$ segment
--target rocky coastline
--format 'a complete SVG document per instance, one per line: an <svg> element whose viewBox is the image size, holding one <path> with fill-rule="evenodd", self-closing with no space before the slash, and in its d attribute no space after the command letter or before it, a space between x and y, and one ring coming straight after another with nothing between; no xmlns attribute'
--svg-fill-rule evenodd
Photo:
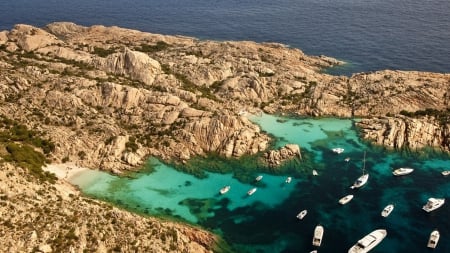
<svg viewBox="0 0 450 253"><path fill-rule="evenodd" d="M72 163L77 166L100 169L118 174L137 169L151 156L182 164L194 157L213 153L232 158L263 153L267 164L272 167L300 154L300 147L289 145L279 150L269 150L271 138L242 114L249 113L285 114L316 117L323 116L363 118L356 124L363 138L388 148L418 150L425 147L432 147L446 152L450 152L449 125L450 74L387 70L370 73L358 73L350 77L327 75L320 70L344 63L329 57L305 55L301 50L275 43L257 43L246 41L204 41L189 37L160 35L116 27L95 26L87 27L61 21L41 28L21 24L8 31L0 31L0 116L31 129L53 143L51 152L45 153L47 163ZM194 246L188 246L190 238L179 244L167 242L155 243L160 248L154 252L208 252L217 241L213 234L172 224L181 237L198 233L205 236ZM3 233L0 238L7 239L11 250L28 251L29 247L35 247L42 252L56 249L48 240L52 235L43 236L31 229L27 233ZM80 197L65 198L55 185L56 190L46 193L57 199L61 196L66 206L85 206L84 212L99 214L107 212L103 206ZM3 176L2 181L9 182L13 179L24 189L44 186L21 179L27 172L7 174L22 166L1 158ZM2 214L14 206L25 205L34 194L26 194L21 205L10 201L14 193L4 187L0 193L6 198L0 207ZM85 243L85 250L96 246L110 250L116 246L102 233L95 242ZM120 222L146 222L144 218L113 209ZM16 246L11 242L29 235L38 238L34 244ZM87 224L75 223L75 235L79 240L80 229L86 230ZM8 143L1 142L0 153L5 157L9 155ZM135 237L136 243L142 243L151 238ZM0 131L9 130L8 124L1 124ZM2 227L13 221L3 217ZM46 200L35 205L54 205ZM163 226L160 220L152 220L152 224ZM124 233L114 235L118 238L129 236ZM60 229L41 226L46 231ZM81 248L73 248L73 252L82 252ZM132 247L123 241L121 246ZM16 143L21 140L9 139ZM143 225L142 231L149 229Z"/></svg>

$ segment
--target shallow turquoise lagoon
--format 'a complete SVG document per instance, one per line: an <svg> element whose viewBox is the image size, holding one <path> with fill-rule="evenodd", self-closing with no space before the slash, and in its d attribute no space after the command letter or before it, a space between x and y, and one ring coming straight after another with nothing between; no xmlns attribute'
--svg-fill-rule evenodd
<svg viewBox="0 0 450 253"><path fill-rule="evenodd" d="M395 152L371 145L359 139L353 121L348 119L296 119L263 115L248 117L277 140L276 147L289 143L296 143L311 156L320 175L315 177L308 171L304 171L289 184L285 183L286 175L255 174L264 176L260 182L243 183L235 179L232 174L207 173L207 177L202 179L178 171L154 159L148 161L155 170L151 173L147 172L138 173L132 178L119 178L102 172L90 171L73 178L72 183L77 184L87 194L110 202L136 212L173 217L197 224L220 234L234 247L235 252L308 252L315 249L311 244L313 230L318 223L325 227L324 239L319 252L346 252L356 241L375 229L384 228L389 232L386 239L371 252L406 252L417 253L428 252L426 245L430 231L437 228L441 234L441 240L434 252L450 252L450 177L443 177L440 172L450 168L450 159L448 155L429 150L413 152ZM447 198L447 204L430 214L421 209L429 197ZM360 189L353 190L349 188L362 172L364 151L366 155L365 167L370 176L368 183ZM399 177L392 176L392 168L411 167L416 170L410 175ZM380 213L384 207L392 202L396 206L388 218L381 217ZM344 206L338 205L338 199L348 194L355 194L354 200ZM308 209L308 214L301 222L295 217L302 209ZM228 193L220 196L219 189L226 185L232 186ZM330 150L336 147L344 148L343 154L336 154ZM258 191L247 197L247 191L256 186Z"/></svg>

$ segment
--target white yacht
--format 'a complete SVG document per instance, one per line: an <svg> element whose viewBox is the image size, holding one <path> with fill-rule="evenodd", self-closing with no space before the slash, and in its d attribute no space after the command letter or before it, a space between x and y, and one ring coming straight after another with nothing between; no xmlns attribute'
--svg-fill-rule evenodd
<svg viewBox="0 0 450 253"><path fill-rule="evenodd" d="M315 170L312 171L313 176L318 176L318 172Z"/></svg>
<svg viewBox="0 0 450 253"><path fill-rule="evenodd" d="M377 229L379 230L375 230L361 239L353 246L349 249L348 253L364 253L368 252L374 248L376 246L386 237L387 233L388 232L384 229Z"/></svg>
<svg viewBox="0 0 450 253"><path fill-rule="evenodd" d="M248 194L249 196L255 193L257 189L256 187L251 189L247 192L247 196Z"/></svg>
<svg viewBox="0 0 450 253"><path fill-rule="evenodd" d="M443 176L447 176L450 175L450 170L444 170L446 171L442 171L441 173Z"/></svg>
<svg viewBox="0 0 450 253"><path fill-rule="evenodd" d="M340 154L344 152L344 149L342 148L334 148L331 150L335 153Z"/></svg>
<svg viewBox="0 0 450 253"><path fill-rule="evenodd" d="M430 212L439 208L440 207L445 203L445 199L443 198L429 198L427 203L424 205L422 209L426 211L426 212Z"/></svg>
<svg viewBox="0 0 450 253"><path fill-rule="evenodd" d="M438 242L440 237L440 234L438 230L435 230L431 232L427 245L428 248L434 248L432 249L436 248Z"/></svg>
<svg viewBox="0 0 450 253"><path fill-rule="evenodd" d="M296 217L301 220L307 215L307 210L305 210L307 209L303 210L299 213L298 213Z"/></svg>
<svg viewBox="0 0 450 253"><path fill-rule="evenodd" d="M255 180L256 182L257 180L257 182L262 180L263 176L261 175L260 175L256 177Z"/></svg>
<svg viewBox="0 0 450 253"><path fill-rule="evenodd" d="M394 174L392 175L399 176L406 175L411 173L415 170L411 168L397 168L399 169L395 169L392 173Z"/></svg>
<svg viewBox="0 0 450 253"><path fill-rule="evenodd" d="M387 205L383 210L382 209L381 216L385 217L389 216L392 211L393 211L394 207L394 205L392 204Z"/></svg>
<svg viewBox="0 0 450 253"><path fill-rule="evenodd" d="M284 181L287 183L291 183L292 179L292 177L286 177L288 178Z"/></svg>
<svg viewBox="0 0 450 253"><path fill-rule="evenodd" d="M365 173L365 155L366 153L364 151L364 157L363 161L362 174L353 184L350 188L352 189L359 188L363 186L367 183L369 176L369 174Z"/></svg>
<svg viewBox="0 0 450 253"><path fill-rule="evenodd" d="M339 200L339 203L343 205L347 204L349 202L353 199L354 195L347 195L345 196Z"/></svg>
<svg viewBox="0 0 450 253"><path fill-rule="evenodd" d="M318 224L315 228L314 233L312 244L315 246L319 247L321 245L323 236L324 230L323 226L319 225Z"/></svg>
<svg viewBox="0 0 450 253"><path fill-rule="evenodd" d="M224 187L220 189L220 194L224 194L228 192L229 191L231 187L228 185L226 186L224 186Z"/></svg>

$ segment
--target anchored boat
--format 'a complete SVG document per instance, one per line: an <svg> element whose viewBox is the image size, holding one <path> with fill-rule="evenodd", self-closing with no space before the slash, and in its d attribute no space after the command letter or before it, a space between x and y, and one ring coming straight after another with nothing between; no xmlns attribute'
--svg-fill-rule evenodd
<svg viewBox="0 0 450 253"><path fill-rule="evenodd" d="M384 229L377 229L379 230L375 230L361 239L353 246L349 249L348 253L364 253L368 252L374 248L376 246L386 237L387 233L388 232Z"/></svg>
<svg viewBox="0 0 450 253"><path fill-rule="evenodd" d="M324 230L323 226L319 225L318 224L315 228L314 233L312 244L315 246L319 247L321 244L323 236Z"/></svg>
<svg viewBox="0 0 450 253"><path fill-rule="evenodd" d="M349 202L353 199L354 195L347 195L345 196L339 200L339 203L343 205L347 204Z"/></svg>

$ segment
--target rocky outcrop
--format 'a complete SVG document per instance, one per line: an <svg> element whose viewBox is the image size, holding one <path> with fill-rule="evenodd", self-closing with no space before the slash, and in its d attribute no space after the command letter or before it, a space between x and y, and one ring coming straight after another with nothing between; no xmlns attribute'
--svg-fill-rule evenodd
<svg viewBox="0 0 450 253"><path fill-rule="evenodd" d="M60 40L53 35L48 33L41 29L29 25L25 25L21 24L22 25L16 25L12 31L8 35L8 39L15 42L20 48L28 52L44 47L56 44L63 44L63 41Z"/></svg>
<svg viewBox="0 0 450 253"><path fill-rule="evenodd" d="M401 116L396 117L387 117L367 119L362 120L356 124L361 130L362 137L380 145L396 149L408 149L415 150L426 147L438 147L445 151L450 151L450 139L449 130L450 124L446 124L444 125L433 118L429 117L417 119Z"/></svg>
<svg viewBox="0 0 450 253"><path fill-rule="evenodd" d="M264 156L265 159L267 164L271 167L276 167L280 165L284 162L295 158L301 160L302 158L300 150L300 147L296 144L287 144L284 146L277 150L271 150L265 153Z"/></svg>
<svg viewBox="0 0 450 253"><path fill-rule="evenodd" d="M93 64L96 68L104 70L104 71L118 75L125 75L137 80L141 81L148 85L152 85L155 79L155 75L161 74L161 67L158 61L151 58L146 54L142 52L134 51L127 48L124 48L123 52L113 54L104 59L100 57L95 58Z"/></svg>

